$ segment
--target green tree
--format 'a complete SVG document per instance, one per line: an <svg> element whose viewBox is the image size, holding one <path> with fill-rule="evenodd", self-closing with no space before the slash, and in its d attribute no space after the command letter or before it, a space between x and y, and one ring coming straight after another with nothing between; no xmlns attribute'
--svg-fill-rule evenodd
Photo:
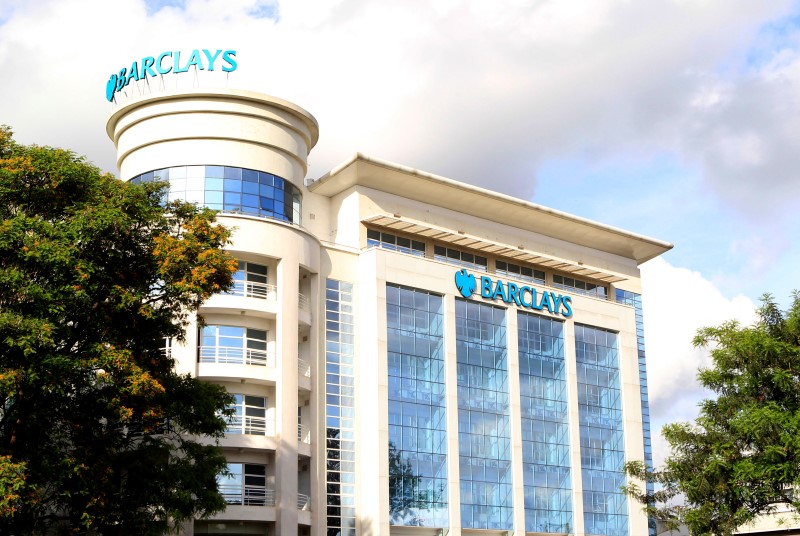
<svg viewBox="0 0 800 536"><path fill-rule="evenodd" d="M166 338L182 340L191 315L209 295L229 288L236 263L220 248L229 240L229 231L214 223L214 212L179 203L163 206L164 184L133 186L118 181L67 150L16 144L8 127L0 127L0 495L0 534L164 534L192 516L206 516L225 508L214 478L227 467L220 449L197 437L221 437L226 425L222 416L231 400L222 388L174 373L172 358L164 350Z"/></svg>
<svg viewBox="0 0 800 536"><path fill-rule="evenodd" d="M428 489L423 478L415 473L413 465L410 460L404 458L404 454L393 442L389 441L389 500L390 514L393 523L410 526L423 526L424 520L419 514L429 510L434 502L443 502L443 488L433 489Z"/></svg>
<svg viewBox="0 0 800 536"><path fill-rule="evenodd" d="M794 292L791 307L783 314L770 295L764 295L755 325L744 327L733 321L714 327L700 329L693 342L695 346L709 349L713 365L698 372L698 381L717 396L701 401L699 416L694 423L677 423L666 425L662 432L671 447L671 453L660 470L649 472L641 461L627 465L629 475L661 485L659 490L652 494L643 493L638 486L628 485L628 493L646 506L646 510L673 527L685 523L694 535L726 536L760 515L772 512L780 505L787 505L796 512L800 506L800 494L793 492L800 488L800 293Z"/></svg>

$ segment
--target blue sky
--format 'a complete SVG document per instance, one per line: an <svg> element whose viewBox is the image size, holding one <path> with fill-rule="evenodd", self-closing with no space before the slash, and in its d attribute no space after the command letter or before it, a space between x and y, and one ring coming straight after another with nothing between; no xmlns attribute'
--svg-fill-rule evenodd
<svg viewBox="0 0 800 536"><path fill-rule="evenodd" d="M169 50L236 49L240 68L219 83L279 96L309 109L321 123L321 137L310 157L309 177L316 178L357 151L492 189L674 243L674 250L642 267L651 405L656 423L693 418L697 400L704 395L693 380L697 367L707 363L707 352L690 347L695 329L734 318L749 322L760 295L768 290L784 305L798 284L800 217L800 2L792 0L569 0L311 0L273 1L251 0L0 0L0 122L11 125L19 142L69 147L108 171L116 171L113 145L104 130L112 106L103 97L108 76L135 60ZM657 458L666 451L656 438Z"/></svg>

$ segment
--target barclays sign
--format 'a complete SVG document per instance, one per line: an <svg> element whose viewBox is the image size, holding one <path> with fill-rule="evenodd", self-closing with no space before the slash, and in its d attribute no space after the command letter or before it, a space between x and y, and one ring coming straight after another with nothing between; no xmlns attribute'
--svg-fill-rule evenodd
<svg viewBox="0 0 800 536"><path fill-rule="evenodd" d="M224 50L195 49L189 54L184 56L185 60L181 61L181 51L166 51L154 56L148 56L132 62L130 68L124 67L117 73L111 74L106 87L106 97L109 102L113 101L115 94L123 90L133 80L137 81L173 73L179 73L188 72L191 67L200 70L214 71L217 64L223 72L231 72L237 69L236 50Z"/></svg>
<svg viewBox="0 0 800 536"><path fill-rule="evenodd" d="M512 304L535 311L545 311L555 314L559 314L567 318L572 317L572 297L563 295L550 291L538 291L534 288L526 285L522 286L509 282L505 282L499 279L494 280L487 276L480 276L480 294L482 298L495 300L500 299L507 304ZM464 298L470 298L477 289L477 281L474 275L468 273L465 268L455 273L455 285Z"/></svg>

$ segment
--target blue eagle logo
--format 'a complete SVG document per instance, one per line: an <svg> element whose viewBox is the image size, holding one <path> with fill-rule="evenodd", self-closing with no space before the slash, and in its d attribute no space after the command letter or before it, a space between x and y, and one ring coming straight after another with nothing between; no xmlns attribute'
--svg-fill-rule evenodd
<svg viewBox="0 0 800 536"><path fill-rule="evenodd" d="M463 269L455 273L455 283L458 290L464 298L470 298L476 288L476 281L474 276L466 271L466 269Z"/></svg>

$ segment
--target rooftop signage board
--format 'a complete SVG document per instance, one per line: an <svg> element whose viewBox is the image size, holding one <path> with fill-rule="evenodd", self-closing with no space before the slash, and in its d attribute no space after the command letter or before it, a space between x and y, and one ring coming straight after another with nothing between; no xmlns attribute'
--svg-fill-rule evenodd
<svg viewBox="0 0 800 536"><path fill-rule="evenodd" d="M552 314L559 314L566 318L570 318L573 313L571 296L559 294L551 291L539 291L535 288L527 285L520 286L511 282L505 282L499 279L493 279L488 276L480 276L480 294L482 298L494 300L500 299L505 303L511 305L512 303L520 307L540 312L546 311ZM477 289L477 280L473 274L468 273L466 269L455 272L455 285L464 298L470 298Z"/></svg>
<svg viewBox="0 0 800 536"><path fill-rule="evenodd" d="M235 71L238 67L235 50L224 50L196 49L181 58L181 51L166 51L154 56L147 56L133 61L129 67L124 67L115 74L111 74L106 86L106 97L109 102L113 101L115 94L121 91L134 80L137 81L173 73L181 73L188 72L192 66L198 70L214 71L216 67L225 73Z"/></svg>

